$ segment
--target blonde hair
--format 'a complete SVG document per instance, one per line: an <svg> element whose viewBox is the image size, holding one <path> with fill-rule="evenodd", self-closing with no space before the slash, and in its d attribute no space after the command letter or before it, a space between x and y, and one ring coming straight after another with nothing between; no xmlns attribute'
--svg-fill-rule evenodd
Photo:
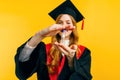
<svg viewBox="0 0 120 80"><path fill-rule="evenodd" d="M51 49L50 50L50 54L48 56L52 58L52 60L48 65L47 63L48 68L48 72L52 74L53 72L54 74L56 70L53 70L53 68L57 68L58 67L58 63L60 59L61 54L59 50L58 50L52 45ZM78 44L78 39L79 39L77 31L76 21L74 19L71 15L69 15L71 19L73 24L75 27L75 28L70 35L70 42L69 46L73 45L74 44L78 45L76 44ZM56 35L51 38L51 42L52 44L56 41L60 42L60 40L61 38L59 34ZM65 14L62 14L58 16L56 20L56 23L58 23L58 21L61 17L61 16Z"/></svg>

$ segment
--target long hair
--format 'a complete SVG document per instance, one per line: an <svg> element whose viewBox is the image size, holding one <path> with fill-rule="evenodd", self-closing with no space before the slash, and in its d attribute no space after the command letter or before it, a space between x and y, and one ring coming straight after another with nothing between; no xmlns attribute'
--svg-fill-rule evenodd
<svg viewBox="0 0 120 80"><path fill-rule="evenodd" d="M57 34L51 38L51 40L52 46L50 50L50 54L47 56L51 58L51 61L48 65L47 63L48 68L48 72L51 74L55 73L56 70L53 69L56 69L58 66L61 54L59 50L56 49L53 45L53 44L55 41L60 42L61 38L62 37L58 34ZM75 27L75 28L70 35L70 42L69 46L73 45L71 44L76 44L77 46L78 42L78 38L79 39L77 31L76 21L74 19L71 15L69 15L71 19L73 24ZM56 23L58 23L58 21L61 17L63 14L62 14L58 16L56 20Z"/></svg>

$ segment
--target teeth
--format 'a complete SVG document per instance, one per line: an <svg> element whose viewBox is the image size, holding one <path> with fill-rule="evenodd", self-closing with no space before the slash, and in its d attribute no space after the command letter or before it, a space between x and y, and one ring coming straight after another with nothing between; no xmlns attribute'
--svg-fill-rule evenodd
<svg viewBox="0 0 120 80"><path fill-rule="evenodd" d="M65 34L63 32L62 34L62 39L64 39L65 38Z"/></svg>

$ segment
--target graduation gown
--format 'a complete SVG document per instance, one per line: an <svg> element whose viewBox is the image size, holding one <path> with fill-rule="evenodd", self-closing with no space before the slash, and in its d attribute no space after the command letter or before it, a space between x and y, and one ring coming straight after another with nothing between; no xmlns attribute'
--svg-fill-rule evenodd
<svg viewBox="0 0 120 80"><path fill-rule="evenodd" d="M30 56L30 59L28 61L22 62L19 61L19 55L22 50L24 47L26 43L25 43L18 48L17 51L16 55L15 56L15 72L17 77L21 80L26 80L36 72L37 74L37 79L40 80L51 80L48 71L46 64L47 60L47 50L48 52L51 46L49 45L51 44L46 45L42 42L40 42L36 48L35 48ZM91 80L92 78L90 71L91 64L91 60L90 51L89 49L83 46L77 46L81 49L82 53L74 56L74 69L71 71L68 65L68 62L66 57L63 58L65 58L62 65L63 65L61 69L57 78L57 80Z"/></svg>

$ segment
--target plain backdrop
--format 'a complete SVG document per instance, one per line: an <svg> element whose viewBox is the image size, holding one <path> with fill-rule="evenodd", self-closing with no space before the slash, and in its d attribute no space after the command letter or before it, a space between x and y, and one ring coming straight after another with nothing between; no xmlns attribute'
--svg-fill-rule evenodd
<svg viewBox="0 0 120 80"><path fill-rule="evenodd" d="M71 0L85 17L84 30L81 30L81 22L77 23L80 40L79 39L79 44L83 45L89 48L91 51L92 60L91 71L93 78L93 80L120 80L120 5L119 7L120 1L118 0ZM18 79L15 74L15 66L14 57L16 53L17 48L38 31L50 25L54 24L55 21L48 15L48 13L63 2L66 0L1 0L0 3L0 80L18 80ZM51 39L52 38L48 37L43 40L45 43L49 43ZM29 80L36 80L36 74L33 75L33 76L28 79Z"/></svg>

